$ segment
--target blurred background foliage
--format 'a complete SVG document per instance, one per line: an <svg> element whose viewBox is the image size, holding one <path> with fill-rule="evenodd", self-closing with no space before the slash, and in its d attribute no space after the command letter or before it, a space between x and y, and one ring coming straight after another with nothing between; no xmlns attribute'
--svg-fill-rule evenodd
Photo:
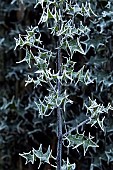
<svg viewBox="0 0 113 170"><path fill-rule="evenodd" d="M31 84L25 87L25 82L27 75L33 72L26 63L17 64L16 62L22 60L25 55L25 51L18 49L14 52L15 42L14 37L17 38L19 34L25 35L25 30L29 27L38 25L42 10L40 5L34 8L35 0L23 0L23 4L21 0L0 0L0 170L34 170L38 167L37 163L34 165L29 164L25 166L24 161L19 155L19 153L28 152L33 148L31 147L37 148L42 143L46 152L49 144L53 151L53 156L56 152L56 146L57 142L56 131L56 119L55 115L41 119L37 115L37 111L34 107L33 101L38 98L42 98L47 93L45 85L42 87L34 89L33 84ZM75 103L68 108L68 111L66 116L71 126L75 126L78 124L77 119L80 123L84 118L84 112L86 111L83 107L83 103L88 100L88 96L97 100L97 102L105 105L106 107L109 101L113 106L113 4L112 0L90 0L92 9L98 17L93 23L91 16L85 19L81 16L76 16L76 22L81 19L84 25L88 26L91 30L90 35L91 40L87 41L87 52L84 56L76 52L73 59L77 64L75 70L79 69L84 65L90 72L93 78L96 78L94 82L86 86L80 83L76 88L70 87L69 90L72 94L72 99ZM113 170L113 164L113 111L109 111L104 123L106 130L106 135L100 128L92 127L90 130L91 135L98 139L98 145L100 146L96 151L89 149L85 157L82 155L82 148L80 148L80 153L74 150L70 150L69 155L71 162L75 162L77 166L77 170ZM39 26L41 31L42 39L47 48L54 48L54 43L44 26L40 24ZM41 167L43 170L50 169L49 165L44 165ZM89 125L85 125L84 129L86 133L89 132ZM63 148L63 157L66 157L67 152L66 148ZM83 0L81 1L77 1L78 3L87 2ZM82 38L85 43L85 37ZM84 49L84 43L83 44Z"/></svg>

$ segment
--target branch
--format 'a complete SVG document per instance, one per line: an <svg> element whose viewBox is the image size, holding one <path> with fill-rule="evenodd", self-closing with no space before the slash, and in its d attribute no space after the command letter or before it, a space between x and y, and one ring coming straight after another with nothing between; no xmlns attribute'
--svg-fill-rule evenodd
<svg viewBox="0 0 113 170"><path fill-rule="evenodd" d="M34 45L32 46L42 51L46 52L50 52L50 51L41 47Z"/></svg>
<svg viewBox="0 0 113 170"><path fill-rule="evenodd" d="M58 129L58 138L57 153L57 170L61 170L62 158L62 118L61 107L60 105L57 109L57 115ZM60 77L62 73L61 72L61 63L62 65L61 56L61 49L59 46L61 40L61 36L60 36L58 41L58 45L57 46L59 47L58 50L58 54L57 67L59 74ZM57 79L57 84L58 96L60 96L61 90L61 83L59 79Z"/></svg>
<svg viewBox="0 0 113 170"><path fill-rule="evenodd" d="M76 130L80 127L89 122L90 118L89 118L85 120L75 127L70 130L64 134L63 135L63 136L67 136L68 135L72 132Z"/></svg>

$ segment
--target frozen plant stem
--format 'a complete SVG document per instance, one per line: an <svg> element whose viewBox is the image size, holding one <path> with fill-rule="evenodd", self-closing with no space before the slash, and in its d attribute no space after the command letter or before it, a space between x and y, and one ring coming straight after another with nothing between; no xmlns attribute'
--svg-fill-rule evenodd
<svg viewBox="0 0 113 170"><path fill-rule="evenodd" d="M72 134L70 133L76 130L80 127L84 125L85 124L87 124L90 120L90 118L89 118L85 120L79 124L75 127L70 130L64 134L63 135L64 137L70 134Z"/></svg>
<svg viewBox="0 0 113 170"><path fill-rule="evenodd" d="M57 111L57 116L58 130L58 138L57 153L57 170L61 170L62 158L62 117L61 106L58 106ZM61 50L59 46L60 44L61 36L60 36L58 42L58 47L57 45L58 49L57 58L58 56L57 61L57 67L59 74L60 77L62 73L61 72L61 63L62 65L61 56ZM61 90L61 84L59 79L58 78L57 83L58 96L60 96Z"/></svg>

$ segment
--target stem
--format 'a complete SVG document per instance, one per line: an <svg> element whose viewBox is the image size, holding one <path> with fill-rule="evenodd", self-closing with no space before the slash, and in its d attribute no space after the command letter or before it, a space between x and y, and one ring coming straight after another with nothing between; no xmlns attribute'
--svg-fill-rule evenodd
<svg viewBox="0 0 113 170"><path fill-rule="evenodd" d="M57 115L58 129L58 138L57 153L57 170L61 170L62 158L62 118L61 107L60 105L57 109ZM60 46L58 49L58 54L57 67L59 68L57 68L59 72L59 76L61 76L61 63L62 65L61 58L61 51ZM58 78L57 83L58 96L60 96L61 90L61 84L59 79ZM60 44L61 37L59 37L58 43L58 47Z"/></svg>
<svg viewBox="0 0 113 170"><path fill-rule="evenodd" d="M64 136L64 137L68 135L75 130L77 130L77 129L90 121L90 118L89 118L85 120L75 127L73 128L69 131L62 135Z"/></svg>
<svg viewBox="0 0 113 170"><path fill-rule="evenodd" d="M45 52L50 52L50 51L41 47L34 45L32 46L34 47Z"/></svg>

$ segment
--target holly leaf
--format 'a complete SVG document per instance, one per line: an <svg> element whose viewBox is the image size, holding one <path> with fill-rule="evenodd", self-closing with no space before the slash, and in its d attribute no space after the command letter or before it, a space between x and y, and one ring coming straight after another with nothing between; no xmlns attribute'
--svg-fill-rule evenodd
<svg viewBox="0 0 113 170"><path fill-rule="evenodd" d="M21 156L25 158L26 159L26 163L25 164L29 163L30 161L33 165L34 164L34 160L35 162L37 157L40 161L38 169L39 169L42 164L44 163L48 163L49 164L50 163L49 160L51 156L52 150L51 152L50 147L49 145L48 149L46 153L43 153L42 148L42 144L40 144L40 146L38 150L35 150L33 147L32 151L31 151L27 153L24 152L23 154L18 154Z"/></svg>
<svg viewBox="0 0 113 170"><path fill-rule="evenodd" d="M68 157L67 160L68 161L64 161L63 159L63 164L61 168L61 170L75 170L76 166L76 164L75 163L71 164L70 163Z"/></svg>
<svg viewBox="0 0 113 170"><path fill-rule="evenodd" d="M43 153L42 148L42 144L41 144L38 150L35 150L33 147L33 153L36 157L40 159L40 161L38 169L40 168L41 164L45 163L45 162L49 164L49 160L51 156L52 150L51 152L50 147L49 145L48 149L46 153Z"/></svg>
<svg viewBox="0 0 113 170"><path fill-rule="evenodd" d="M31 152L31 151L27 153L23 152L23 154L18 153L20 154L19 155L26 159L25 165L26 164L30 162L33 164L34 164L34 156Z"/></svg>
<svg viewBox="0 0 113 170"><path fill-rule="evenodd" d="M93 147L94 148L99 146L92 140L93 138L90 134L90 132L88 137L83 135L85 134L83 133L84 134L79 134L77 131L77 134L73 135L69 135L65 138L69 141L69 147L72 147L72 149L76 149L81 145L83 145L84 153L84 157L89 147Z"/></svg>

